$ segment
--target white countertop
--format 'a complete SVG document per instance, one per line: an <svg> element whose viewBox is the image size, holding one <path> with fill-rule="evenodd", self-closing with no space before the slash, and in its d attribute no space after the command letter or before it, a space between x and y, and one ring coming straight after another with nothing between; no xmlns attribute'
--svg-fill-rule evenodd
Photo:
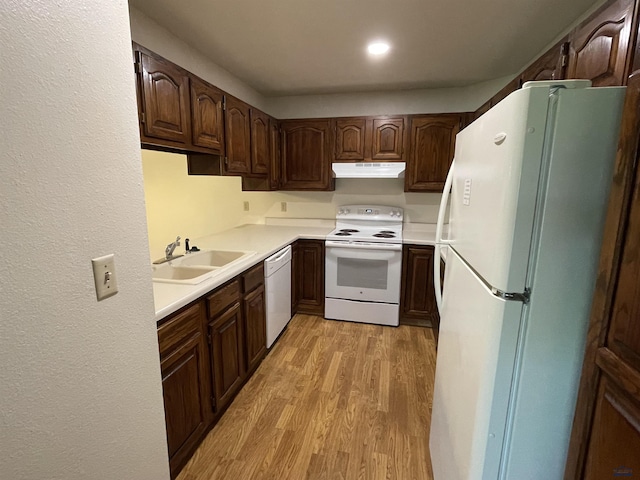
<svg viewBox="0 0 640 480"><path fill-rule="evenodd" d="M156 313L154 321L158 321L204 295L280 250L298 239L315 239L322 240L335 228L332 222L308 222L303 220L299 222L266 222L269 224L252 224L244 225L206 237L192 239L191 244L203 249L255 251L256 253L226 268L222 268L212 277L196 285L188 285L153 282L154 299ZM403 244L429 245L435 245L435 224L405 224L403 228ZM281 226L274 223L286 223Z"/></svg>
<svg viewBox="0 0 640 480"><path fill-rule="evenodd" d="M191 244L196 246L202 250L216 249L221 250L232 250L253 251L257 253L235 264L217 271L215 275L196 285L188 285L153 282L154 299L156 314L154 320L158 321L211 291L251 267L257 264L282 248L300 238L324 240L326 235L334 228L323 226L284 226L253 224L240 226L223 232L205 237L192 239Z"/></svg>

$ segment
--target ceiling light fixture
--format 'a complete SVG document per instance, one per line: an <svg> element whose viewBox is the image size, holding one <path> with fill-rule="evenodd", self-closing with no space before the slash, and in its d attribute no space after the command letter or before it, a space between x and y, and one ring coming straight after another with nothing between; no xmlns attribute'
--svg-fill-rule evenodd
<svg viewBox="0 0 640 480"><path fill-rule="evenodd" d="M375 41L377 42L370 43L367 48L369 54L378 56L386 54L389 51L390 47L388 43L380 41Z"/></svg>

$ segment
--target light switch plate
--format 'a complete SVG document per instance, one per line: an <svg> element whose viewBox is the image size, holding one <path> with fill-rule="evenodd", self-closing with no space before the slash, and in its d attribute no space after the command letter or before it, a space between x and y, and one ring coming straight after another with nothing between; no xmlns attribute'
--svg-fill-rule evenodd
<svg viewBox="0 0 640 480"><path fill-rule="evenodd" d="M116 272L115 271L115 265L114 254L110 254L98 258L92 259L92 264L97 300L99 301L114 295L118 292Z"/></svg>

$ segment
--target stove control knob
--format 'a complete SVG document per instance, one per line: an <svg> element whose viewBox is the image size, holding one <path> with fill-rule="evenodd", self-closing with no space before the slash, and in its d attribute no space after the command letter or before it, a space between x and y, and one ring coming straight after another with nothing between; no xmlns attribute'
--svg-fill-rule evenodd
<svg viewBox="0 0 640 480"><path fill-rule="evenodd" d="M349 209L345 209L344 212L344 214L349 214L350 212L350 210Z"/></svg>
<svg viewBox="0 0 640 480"><path fill-rule="evenodd" d="M342 215L344 212L344 210L343 209L339 209L338 211L338 215Z"/></svg>

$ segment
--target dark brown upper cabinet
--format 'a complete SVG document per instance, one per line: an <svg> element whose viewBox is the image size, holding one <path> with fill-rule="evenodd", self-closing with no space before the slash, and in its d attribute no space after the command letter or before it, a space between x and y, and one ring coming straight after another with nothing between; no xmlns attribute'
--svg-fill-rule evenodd
<svg viewBox="0 0 640 480"><path fill-rule="evenodd" d="M194 145L214 150L224 155L224 95L222 91L196 77L191 76L191 113L192 141Z"/></svg>
<svg viewBox="0 0 640 480"><path fill-rule="evenodd" d="M331 119L307 119L303 120L286 120L281 123L282 132L281 157L281 190L334 190L334 183L331 173L332 145L333 147L332 124Z"/></svg>
<svg viewBox="0 0 640 480"><path fill-rule="evenodd" d="M249 105L232 96L228 96L226 102L226 113L225 117L226 135L226 144L225 173L230 174L250 174L251 168L251 126L250 109Z"/></svg>
<svg viewBox="0 0 640 480"><path fill-rule="evenodd" d="M355 117L351 118L339 118L335 119L335 161L363 161L365 158L365 147L366 119L363 117Z"/></svg>
<svg viewBox="0 0 640 480"><path fill-rule="evenodd" d="M411 125L410 151L405 174L405 191L413 191L417 192L426 191L441 192L454 154L455 138L461 127L461 114L441 114L439 115L418 115L412 116Z"/></svg>
<svg viewBox="0 0 640 480"><path fill-rule="evenodd" d="M189 141L189 77L186 71L168 61L149 52L138 50L134 53L139 83L139 106L141 133L143 144L146 139L153 143L155 139L164 140L186 145Z"/></svg>
<svg viewBox="0 0 640 480"><path fill-rule="evenodd" d="M251 123L250 132L251 130L251 163L250 174L260 176L266 177L269 172L271 158L270 141L270 133L269 116L261 111L252 108L250 113Z"/></svg>
<svg viewBox="0 0 640 480"><path fill-rule="evenodd" d="M632 49L629 48L634 4L633 0L617 0L604 6L570 34L569 39L569 55L567 73L567 78L580 79L590 79L594 86L607 86L626 85L627 77L630 67Z"/></svg>
<svg viewBox="0 0 640 480"><path fill-rule="evenodd" d="M384 161L402 161L406 141L405 128L408 119L404 116L398 117L376 117L372 119L371 156L371 160Z"/></svg>
<svg viewBox="0 0 640 480"><path fill-rule="evenodd" d="M334 119L335 145L334 160L340 162L377 161L381 162L392 161L403 161L406 147L408 118L404 116L377 116L375 117L347 117Z"/></svg>
<svg viewBox="0 0 640 480"><path fill-rule="evenodd" d="M270 163L269 186L269 190L278 190L280 186L281 168L281 134L280 122L274 118L270 118L269 126L270 132Z"/></svg>
<svg viewBox="0 0 640 480"><path fill-rule="evenodd" d="M566 38L564 38L537 59L520 74L519 79L520 86L529 81L550 80L560 80L565 78L566 62L569 45Z"/></svg>
<svg viewBox="0 0 640 480"><path fill-rule="evenodd" d="M252 152L252 169L253 173L250 175L243 175L242 180L242 189L245 191L269 191L278 190L280 185L280 122L273 118L256 110L252 109L251 113L252 117L252 126L251 124L252 136L251 146ZM256 175L255 171L261 172L265 169L257 166L266 162L267 175L261 173ZM264 123L267 122L267 134L268 138L264 141ZM254 112L261 114L260 120L254 122L255 116ZM264 148L268 148L266 160L264 154ZM256 158L263 160L256 161Z"/></svg>

